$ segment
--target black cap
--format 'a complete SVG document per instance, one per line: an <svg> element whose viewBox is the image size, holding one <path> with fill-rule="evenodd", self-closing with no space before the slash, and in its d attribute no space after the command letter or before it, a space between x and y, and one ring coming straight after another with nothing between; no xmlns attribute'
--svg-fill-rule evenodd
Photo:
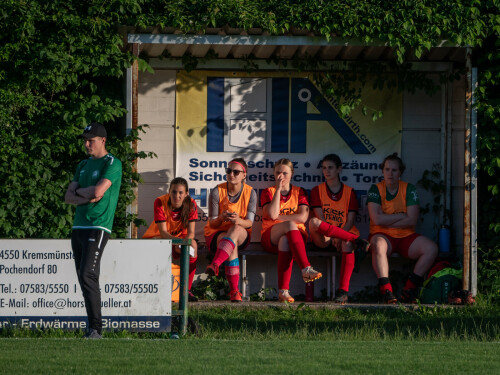
<svg viewBox="0 0 500 375"><path fill-rule="evenodd" d="M107 133L105 128L102 124L95 122L96 123L92 123L86 127L85 128L82 134L77 136L77 138L83 138L88 139L96 137L107 137Z"/></svg>

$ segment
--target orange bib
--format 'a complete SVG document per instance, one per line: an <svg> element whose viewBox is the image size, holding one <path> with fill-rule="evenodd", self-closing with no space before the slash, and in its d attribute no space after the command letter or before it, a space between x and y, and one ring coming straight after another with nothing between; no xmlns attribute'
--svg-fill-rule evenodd
<svg viewBox="0 0 500 375"><path fill-rule="evenodd" d="M322 206L322 211L326 221L331 225L343 228L347 222L348 212L352 188L346 185L343 185L343 190L341 199L337 201L332 200L328 191L327 183L323 183L319 185L319 195ZM349 231L349 232L359 236L359 230L353 225Z"/></svg>
<svg viewBox="0 0 500 375"><path fill-rule="evenodd" d="M169 194L166 194L158 198L161 200L166 219L167 230L171 235L182 238L185 238L187 234L187 228L184 228L181 220L173 221L172 214L168 207ZM160 232L157 224L154 220L141 238L161 238Z"/></svg>
<svg viewBox="0 0 500 375"><path fill-rule="evenodd" d="M298 213L299 204L298 206L299 198L300 188L296 186L292 185L291 195L288 201L284 202L280 201L280 215L290 215ZM262 220L262 227L261 232L262 234L269 228L278 223L282 222L282 220L273 220L269 218L263 217ZM298 229L303 233L307 233L306 230L305 224L301 223L296 223ZM276 187L273 186L267 189L269 189L273 197L276 191Z"/></svg>
<svg viewBox="0 0 500 375"><path fill-rule="evenodd" d="M407 213L406 199L407 183L402 181L399 181L398 191L396 197L390 201L387 201L386 197L387 191L385 181L376 184L380 194L382 211L385 214ZM370 221L370 234L379 233L383 233L395 238L402 238L415 233L415 227L413 226L405 228L391 228L389 227L376 225Z"/></svg>
<svg viewBox="0 0 500 375"><path fill-rule="evenodd" d="M220 215L223 211L227 210L233 212L237 212L240 218L245 219L247 215L248 205L251 197L252 187L246 184L243 184L243 189L240 197L237 202L233 203L230 202L228 197L227 190L227 183L223 183L218 185L219 201L219 210L218 215ZM211 227L209 221L204 228L204 235L208 237L213 234L221 231L226 232L234 224L230 222L223 222L219 227L213 228ZM246 229L250 237L251 235L251 227Z"/></svg>

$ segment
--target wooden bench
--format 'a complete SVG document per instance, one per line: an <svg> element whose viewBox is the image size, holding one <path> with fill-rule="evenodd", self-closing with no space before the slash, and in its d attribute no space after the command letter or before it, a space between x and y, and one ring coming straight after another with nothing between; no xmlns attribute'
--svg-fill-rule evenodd
<svg viewBox="0 0 500 375"><path fill-rule="evenodd" d="M315 257L327 258L327 270L326 274L327 286L327 296L330 298L334 298L336 289L336 258L342 256L339 252L311 250L308 245L307 252L308 258ZM242 261L240 265L241 273L244 284L247 273L246 266L246 258L254 256L267 256L276 257L278 255L264 251L260 243L251 243L243 250L239 250L239 255ZM199 243L198 256L209 253L208 249L204 243ZM243 296L245 298L246 288L242 288Z"/></svg>

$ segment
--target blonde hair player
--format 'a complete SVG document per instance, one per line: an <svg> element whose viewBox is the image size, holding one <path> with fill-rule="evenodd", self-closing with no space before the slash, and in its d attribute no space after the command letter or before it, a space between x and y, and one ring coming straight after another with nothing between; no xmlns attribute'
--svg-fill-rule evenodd
<svg viewBox="0 0 500 375"><path fill-rule="evenodd" d="M238 250L247 246L251 237L251 231L257 207L257 196L255 190L245 183L248 167L243 158L235 158L230 161L226 170L227 182L220 184L211 191L209 198L209 219L205 229L206 245L214 255L212 262L207 266L206 273L210 276L219 276L219 268L226 262L224 270L230 289L229 297L232 302L241 302L243 297L239 289L239 282L240 270L238 254Z"/></svg>
<svg viewBox="0 0 500 375"><path fill-rule="evenodd" d="M265 251L278 254L278 273L279 301L293 303L294 299L289 292L289 286L292 270L293 259L297 262L301 270L304 282L311 282L322 277L321 273L316 271L311 266L306 254L305 243L307 236L305 225L309 215L309 203L304 189L290 184L293 174L293 163L288 159L281 159L274 163L274 177L277 184L262 191L261 196L261 203L263 210L262 232L261 241Z"/></svg>

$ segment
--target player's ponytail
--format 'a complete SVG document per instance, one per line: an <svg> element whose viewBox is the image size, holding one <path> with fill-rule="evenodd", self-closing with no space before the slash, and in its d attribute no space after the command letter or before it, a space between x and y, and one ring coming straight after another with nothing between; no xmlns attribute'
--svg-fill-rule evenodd
<svg viewBox="0 0 500 375"><path fill-rule="evenodd" d="M184 199L184 200L182 204L181 214L181 218L182 224L184 228L187 228L189 223L189 219L190 213L192 209L192 202L191 198L188 194Z"/></svg>

